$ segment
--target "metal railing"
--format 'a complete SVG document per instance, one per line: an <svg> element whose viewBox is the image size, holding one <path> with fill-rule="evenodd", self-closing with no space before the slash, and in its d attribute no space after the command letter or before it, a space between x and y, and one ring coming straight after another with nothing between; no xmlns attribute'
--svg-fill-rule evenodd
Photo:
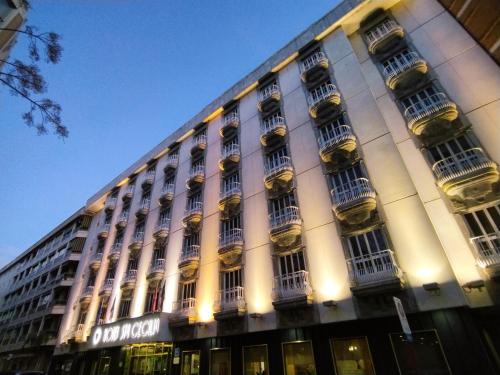
<svg viewBox="0 0 500 375"><path fill-rule="evenodd" d="M137 278L137 270L135 269L131 269L126 271L124 277L122 281L122 284L126 283L135 282Z"/></svg>
<svg viewBox="0 0 500 375"><path fill-rule="evenodd" d="M241 194L241 190L240 183L241 182L233 181L228 184L224 186L220 193L220 199L224 199L232 195L237 194Z"/></svg>
<svg viewBox="0 0 500 375"><path fill-rule="evenodd" d="M175 185L172 183L167 183L169 184L164 184L162 187L161 194L164 195L172 194L174 193Z"/></svg>
<svg viewBox="0 0 500 375"><path fill-rule="evenodd" d="M150 206L150 204L151 200L148 198L141 200L139 209L142 210L149 210Z"/></svg>
<svg viewBox="0 0 500 375"><path fill-rule="evenodd" d="M203 204L202 202L190 202L186 208L184 212L184 216L186 217L193 214L202 214Z"/></svg>
<svg viewBox="0 0 500 375"><path fill-rule="evenodd" d="M125 195L128 194L133 195L135 189L135 185L133 184L129 185L128 185L125 191Z"/></svg>
<svg viewBox="0 0 500 375"><path fill-rule="evenodd" d="M161 231L164 230L169 230L170 226L171 219L168 217L160 216L160 218L159 218L155 228L155 232Z"/></svg>
<svg viewBox="0 0 500 375"><path fill-rule="evenodd" d="M190 170L189 177L189 179L191 179L197 176L204 176L205 173L205 169L204 165L195 165L197 166L193 166Z"/></svg>
<svg viewBox="0 0 500 375"><path fill-rule="evenodd" d="M371 44L381 39L391 32L395 29L401 27L393 20L387 19L382 22L371 29L365 33L367 40Z"/></svg>
<svg viewBox="0 0 500 375"><path fill-rule="evenodd" d="M132 239L132 243L137 243L142 242L144 241L144 237L145 233L144 231L134 232Z"/></svg>
<svg viewBox="0 0 500 375"><path fill-rule="evenodd" d="M179 263L192 260L198 260L200 256L200 245L190 245L188 246L183 248L179 261Z"/></svg>
<svg viewBox="0 0 500 375"><path fill-rule="evenodd" d="M103 223L99 228L99 233L103 233L106 232L106 233L110 231L110 227L111 227L110 223Z"/></svg>
<svg viewBox="0 0 500 375"><path fill-rule="evenodd" d="M429 96L424 99L422 99L406 108L404 112L404 115L407 120L409 128L416 122L427 117L431 116L437 112L443 109L451 107L455 107L455 105L445 94L440 92Z"/></svg>
<svg viewBox="0 0 500 375"><path fill-rule="evenodd" d="M233 155L240 155L240 145L236 143L232 143L228 145L226 145L224 146L221 153L221 159L223 160Z"/></svg>
<svg viewBox="0 0 500 375"><path fill-rule="evenodd" d="M178 165L179 156L176 152L176 154L172 154L167 156L166 163L167 165L176 166Z"/></svg>
<svg viewBox="0 0 500 375"><path fill-rule="evenodd" d="M123 246L123 243L121 242L115 242L112 246L111 248L110 255L114 253L120 253Z"/></svg>
<svg viewBox="0 0 500 375"><path fill-rule="evenodd" d="M299 208L295 206L289 206L273 212L269 215L270 224L272 229L278 228L285 225L292 224L301 224L301 220L300 215Z"/></svg>
<svg viewBox="0 0 500 375"><path fill-rule="evenodd" d="M147 170L145 174L145 180L154 180L156 171L154 169L152 170Z"/></svg>
<svg viewBox="0 0 500 375"><path fill-rule="evenodd" d="M273 298L276 300L285 299L303 296L308 296L312 294L312 289L309 280L307 271L302 270L294 272L281 275L274 277L273 290Z"/></svg>
<svg viewBox="0 0 500 375"><path fill-rule="evenodd" d="M244 288L240 286L235 287L221 290L218 293L215 304L222 310L236 308L240 309L244 309L245 307Z"/></svg>
<svg viewBox="0 0 500 375"><path fill-rule="evenodd" d="M301 71L302 72L306 72L321 62L321 61L328 60L326 56L323 52L319 51L310 55L303 60L302 61L300 65Z"/></svg>
<svg viewBox="0 0 500 375"><path fill-rule="evenodd" d="M105 208L108 209L114 209L116 205L117 199L116 197L111 197L107 199L105 203Z"/></svg>
<svg viewBox="0 0 500 375"><path fill-rule="evenodd" d="M408 53L400 53L393 56L387 61L388 65L383 68L383 73L387 81L398 75L408 70L414 66L418 63L422 62L423 60L416 52L412 51Z"/></svg>
<svg viewBox="0 0 500 375"><path fill-rule="evenodd" d="M341 125L336 127L330 126L326 135L322 133L318 140L319 145L320 149L324 149L340 143L346 140L355 138L353 133L351 127L347 125Z"/></svg>
<svg viewBox="0 0 500 375"><path fill-rule="evenodd" d="M101 288L101 292L106 291L111 291L113 287L114 279L110 278L109 279L105 279L103 284Z"/></svg>
<svg viewBox="0 0 500 375"><path fill-rule="evenodd" d="M484 168L491 168L497 166L494 162L488 159L481 148L473 148L471 149L457 153L450 157L440 160L433 165L432 169L437 178L440 183L444 183L453 179L465 176Z"/></svg>
<svg viewBox="0 0 500 375"><path fill-rule="evenodd" d="M285 118L277 114L274 114L270 116L265 118L261 124L260 128L261 132L261 134L266 134L280 127L286 127Z"/></svg>
<svg viewBox="0 0 500 375"><path fill-rule="evenodd" d="M232 112L224 116L223 127L231 125L235 123L239 123L239 116L237 112Z"/></svg>
<svg viewBox="0 0 500 375"><path fill-rule="evenodd" d="M314 89L309 91L308 102L310 107L315 106L322 101L328 98L333 95L338 95L338 91L335 85L330 83L323 83Z"/></svg>
<svg viewBox="0 0 500 375"><path fill-rule="evenodd" d="M263 88L259 91L259 101L263 101L269 98L273 95L277 93L279 94L280 93L280 89L278 84L274 83Z"/></svg>
<svg viewBox="0 0 500 375"><path fill-rule="evenodd" d="M187 298L179 301L175 301L173 304L173 312L174 312L180 315L189 316L193 316L195 315L196 303L196 299L194 298Z"/></svg>
<svg viewBox="0 0 500 375"><path fill-rule="evenodd" d="M93 253L90 258L89 263L98 262L100 262L102 260L103 254L102 252L97 252L99 253Z"/></svg>
<svg viewBox="0 0 500 375"><path fill-rule="evenodd" d="M206 134L202 133L197 135L192 138L192 142L193 146L202 145L206 145L207 141L207 137Z"/></svg>
<svg viewBox="0 0 500 375"><path fill-rule="evenodd" d="M159 258L158 259L154 259L151 264L149 269L149 273L159 272L163 272L165 268L165 259Z"/></svg>
<svg viewBox="0 0 500 375"><path fill-rule="evenodd" d="M336 208L342 206L349 205L356 202L361 199L370 198L375 198L376 194L371 185L368 179L364 178L357 178L334 188L330 191L333 199L333 203Z"/></svg>
<svg viewBox="0 0 500 375"><path fill-rule="evenodd" d="M219 235L219 248L221 248L243 242L243 230L240 228L234 228L227 231L223 232Z"/></svg>
<svg viewBox="0 0 500 375"><path fill-rule="evenodd" d="M122 211L118 219L118 222L123 221L128 222L129 215L129 211Z"/></svg>
<svg viewBox="0 0 500 375"><path fill-rule="evenodd" d="M382 281L389 279L402 277L402 272L395 261L394 252L388 249L381 251L363 255L347 259L347 263L350 277L353 284L357 285Z"/></svg>
<svg viewBox="0 0 500 375"><path fill-rule="evenodd" d="M81 296L82 298L85 297L91 297L93 293L94 289L94 286L92 285L87 285L84 289Z"/></svg>
<svg viewBox="0 0 500 375"><path fill-rule="evenodd" d="M500 264L500 232L497 232L488 234L471 238L470 240L473 245L476 252L476 257L477 263L480 267L485 268L491 266Z"/></svg>
<svg viewBox="0 0 500 375"><path fill-rule="evenodd" d="M293 169L291 158L287 156L281 156L274 158L268 157L264 164L264 168L265 176L268 177L277 173L283 170L289 170Z"/></svg>

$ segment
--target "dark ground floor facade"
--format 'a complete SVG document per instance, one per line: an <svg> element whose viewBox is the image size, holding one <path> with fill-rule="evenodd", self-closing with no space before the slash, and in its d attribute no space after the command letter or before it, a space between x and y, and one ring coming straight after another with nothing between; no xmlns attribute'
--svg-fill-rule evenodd
<svg viewBox="0 0 500 375"><path fill-rule="evenodd" d="M40 347L32 346L30 347L21 347L13 350L1 352L0 355L0 373L10 371L24 371L40 371L45 372L49 369L53 356L54 346L46 346Z"/></svg>
<svg viewBox="0 0 500 375"><path fill-rule="evenodd" d="M500 374L500 313L498 309L480 309L457 308L408 315L413 337L408 339L401 331L401 326L397 316L259 332L220 337L173 342L156 342L126 345L102 349L70 353L54 357L49 374L60 375L280 375L376 375L449 375L487 375Z"/></svg>

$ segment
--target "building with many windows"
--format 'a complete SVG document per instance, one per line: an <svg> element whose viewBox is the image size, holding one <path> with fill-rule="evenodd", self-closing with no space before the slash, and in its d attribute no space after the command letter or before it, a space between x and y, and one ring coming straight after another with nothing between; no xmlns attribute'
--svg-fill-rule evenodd
<svg viewBox="0 0 500 375"><path fill-rule="evenodd" d="M500 159L500 69L488 54L436 0L345 0L218 98L88 200L85 208L94 215L62 323L52 369L55 374L234 374L415 374L492 374L500 372L499 354L500 200L498 163ZM408 317L411 333L403 330L395 306L402 306Z"/></svg>
<svg viewBox="0 0 500 375"><path fill-rule="evenodd" d="M19 29L22 25L26 17L26 8L21 0L0 0L0 69L8 57L12 46L15 42L16 38L16 32L13 30Z"/></svg>

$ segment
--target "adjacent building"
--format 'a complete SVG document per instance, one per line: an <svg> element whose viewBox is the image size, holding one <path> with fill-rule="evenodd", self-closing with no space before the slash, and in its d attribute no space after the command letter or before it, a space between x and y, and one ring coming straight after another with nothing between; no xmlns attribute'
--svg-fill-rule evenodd
<svg viewBox="0 0 500 375"><path fill-rule="evenodd" d="M2 66L4 61L8 58L10 50L16 39L16 34L15 30L19 29L22 25L26 17L27 10L22 1L23 0L0 0L0 30L0 41L0 69Z"/></svg>

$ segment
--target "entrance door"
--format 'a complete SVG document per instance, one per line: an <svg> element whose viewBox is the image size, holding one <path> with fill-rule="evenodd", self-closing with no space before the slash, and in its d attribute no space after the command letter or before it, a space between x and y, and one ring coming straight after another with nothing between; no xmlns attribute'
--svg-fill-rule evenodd
<svg viewBox="0 0 500 375"><path fill-rule="evenodd" d="M200 351L187 351L182 353L182 366L181 375L200 375Z"/></svg>

